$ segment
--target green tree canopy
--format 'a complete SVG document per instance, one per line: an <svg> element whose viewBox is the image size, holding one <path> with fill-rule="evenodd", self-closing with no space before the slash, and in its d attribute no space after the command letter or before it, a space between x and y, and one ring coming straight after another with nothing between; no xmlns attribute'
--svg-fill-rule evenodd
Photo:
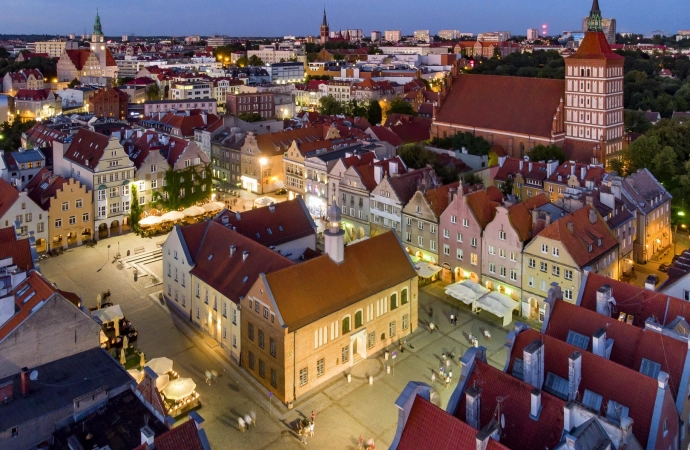
<svg viewBox="0 0 690 450"><path fill-rule="evenodd" d="M460 133L444 138L434 137L431 142L431 146L437 148L457 150L462 150L464 147L468 152L470 154L482 156L488 155L491 147L490 143L480 136L475 136L469 132Z"/></svg>
<svg viewBox="0 0 690 450"><path fill-rule="evenodd" d="M643 134L650 130L652 128L652 124L646 116L644 112L640 111L629 110L625 109L624 112L624 124L627 131L629 133L633 132Z"/></svg>
<svg viewBox="0 0 690 450"><path fill-rule="evenodd" d="M262 116L258 113L239 113L237 117L242 120L246 122L256 122L261 121L263 120Z"/></svg>
<svg viewBox="0 0 690 450"><path fill-rule="evenodd" d="M81 84L77 78L75 78L68 84L68 88L72 89L80 85Z"/></svg>
<svg viewBox="0 0 690 450"><path fill-rule="evenodd" d="M319 99L319 103L320 105L318 109L319 114L325 115L329 115L342 114L344 110L343 104L336 99L331 95L327 95L329 96L324 96Z"/></svg>
<svg viewBox="0 0 690 450"><path fill-rule="evenodd" d="M370 100L367 110L367 118L368 122L372 125L376 125L381 123L382 119L382 108L377 100Z"/></svg>
<svg viewBox="0 0 690 450"><path fill-rule="evenodd" d="M555 145L543 146L545 145L536 145L528 154L528 155L532 161L543 161L558 160L560 165L561 164L566 161L567 157L563 150L559 146Z"/></svg>
<svg viewBox="0 0 690 450"><path fill-rule="evenodd" d="M416 116L417 114L413 107L410 103L405 102L402 98L397 97L391 101L389 107L386 112L387 115L392 114L406 114Z"/></svg>
<svg viewBox="0 0 690 450"><path fill-rule="evenodd" d="M21 146L21 135L32 127L37 122L32 120L24 122L15 119L12 123L5 122L0 125L0 149L7 151L17 151ZM29 142L29 146L33 146L33 143Z"/></svg>
<svg viewBox="0 0 690 450"><path fill-rule="evenodd" d="M249 65L254 66L263 66L264 64L263 60L259 57L255 55L253 55L248 59Z"/></svg>

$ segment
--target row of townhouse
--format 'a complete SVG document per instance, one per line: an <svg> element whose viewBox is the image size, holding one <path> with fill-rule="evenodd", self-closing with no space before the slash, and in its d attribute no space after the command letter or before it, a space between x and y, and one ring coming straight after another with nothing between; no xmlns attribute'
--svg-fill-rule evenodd
<svg viewBox="0 0 690 450"><path fill-rule="evenodd" d="M395 232L390 232L346 247L339 208L334 206L328 211L329 228L325 233L325 254L316 251L316 226L302 198L296 199L244 212L224 211L214 220L181 228L176 226L163 246L164 295L172 309L181 313L213 339L281 401L287 404L350 368L355 363L404 338L417 327L417 273ZM313 273L319 273L319 283L306 282ZM380 260L386 260L385 270L380 269ZM350 283L354 275L362 283Z"/></svg>
<svg viewBox="0 0 690 450"><path fill-rule="evenodd" d="M569 209L570 204L580 199L596 188L605 193L600 200L604 207L595 204L603 216L610 216L604 213L605 206L615 212L626 208L635 220L630 221L624 217L619 217L615 222L621 220L625 222L624 227L617 223L613 226L621 242L628 241L621 255L623 271L627 272L632 266L633 262L645 263L658 253L668 249L673 243L670 219L670 194L647 169L641 169L625 178L604 171L601 166L583 164L568 160L559 166L557 161L541 162L531 162L528 158L522 159L501 157L499 161L499 166L493 178L496 186L502 190L508 183L512 188L512 192L520 201L543 193L547 194L550 201Z"/></svg>

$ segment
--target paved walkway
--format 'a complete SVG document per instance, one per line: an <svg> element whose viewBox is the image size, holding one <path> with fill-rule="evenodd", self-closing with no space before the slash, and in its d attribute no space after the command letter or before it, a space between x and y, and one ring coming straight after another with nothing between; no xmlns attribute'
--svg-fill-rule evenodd
<svg viewBox="0 0 690 450"><path fill-rule="evenodd" d="M145 273L135 283L132 270L112 262L119 243L121 255L143 245L146 251L143 257L136 259L158 258L156 242L164 240L165 236L148 239L129 234L100 241L94 248L82 247L68 250L61 256L49 258L41 263L43 274L62 289L78 293L86 306L94 306L96 294L110 288L113 302L121 305L123 311L140 333L136 344L150 358L165 356L173 358L175 368L182 376L194 378L202 403L200 413L206 421L205 426L213 449L290 449L302 446L290 427L298 418L310 417L312 410L316 412L315 436L309 439L309 448L355 448L359 436L373 437L379 448L387 448L394 438L398 414L394 402L409 381L424 381L431 384L431 372L440 368L442 352L453 352L457 360L470 345L469 332L480 338L480 344L488 347L488 360L493 365L502 369L506 357L505 340L506 330L490 318L470 313L464 308L447 302L441 286L434 284L420 290L420 327L408 338L403 353L396 348L397 358L385 361L382 354L371 356L353 368L351 383L343 375L300 398L293 410L269 400L268 393L242 368L237 366L221 348L204 335L185 318L171 312L156 299L161 286L152 283L152 276ZM242 434L238 429L236 418L247 413L253 408L258 414L257 427ZM447 390L439 381L435 385L441 406L445 408L460 373L456 362L452 386ZM218 381L210 386L203 382L205 370L216 370L220 375ZM452 310L460 317L456 326L450 325L449 316ZM429 319L438 324L438 332L431 334L428 329ZM482 339L484 328L491 331L492 341ZM373 376L373 386L368 383L368 375ZM147 268L157 273L152 263ZM433 310L433 317L428 314L430 306ZM385 368L390 364L390 375Z"/></svg>

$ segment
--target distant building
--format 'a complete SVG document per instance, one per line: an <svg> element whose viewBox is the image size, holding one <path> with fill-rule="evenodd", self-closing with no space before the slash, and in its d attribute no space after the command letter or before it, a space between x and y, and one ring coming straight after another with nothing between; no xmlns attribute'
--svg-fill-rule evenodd
<svg viewBox="0 0 690 450"><path fill-rule="evenodd" d="M116 78L119 70L117 65L110 51L105 45L104 37L99 15L97 14L95 22L89 50L79 50L65 49L61 54L57 64L57 75L58 81L71 81L74 79L80 80L84 77L99 77Z"/></svg>
<svg viewBox="0 0 690 450"><path fill-rule="evenodd" d="M110 118L115 118L121 120L126 119L129 96L124 92L115 88L107 88L96 91L89 101L89 113L93 114L97 117Z"/></svg>
<svg viewBox="0 0 690 450"><path fill-rule="evenodd" d="M23 89L19 90L14 98L16 115L21 121L34 120L41 120L61 114L62 110L62 102L59 96L53 93L50 88L36 89L35 90Z"/></svg>
<svg viewBox="0 0 690 450"><path fill-rule="evenodd" d="M528 28L530 29L527 29L526 39L529 41L533 41L539 38L539 29L532 28Z"/></svg>
<svg viewBox="0 0 690 450"><path fill-rule="evenodd" d="M232 39L226 36L212 36L214 37L209 37L207 40L207 45L211 47L218 47L227 45L233 43Z"/></svg>
<svg viewBox="0 0 690 450"><path fill-rule="evenodd" d="M616 44L616 18L601 18L601 25L603 33L604 33L609 44ZM584 17L582 23L582 31L584 32L588 31L588 25L589 17Z"/></svg>
<svg viewBox="0 0 690 450"><path fill-rule="evenodd" d="M275 115L274 92L262 92L256 93L228 94L226 100L226 112L233 115L257 113L263 118L269 118Z"/></svg>
<svg viewBox="0 0 690 450"><path fill-rule="evenodd" d="M325 45L325 43L329 41L330 37L329 30L329 26L327 20L325 8L324 7L323 18L322 23L320 29L320 41L321 45Z"/></svg>
<svg viewBox="0 0 690 450"><path fill-rule="evenodd" d="M401 31L399 30L386 30L384 33L384 40L391 42L399 42L401 39Z"/></svg>
<svg viewBox="0 0 690 450"><path fill-rule="evenodd" d="M371 38L372 42L376 42L381 40L382 36L382 33L379 31L371 31Z"/></svg>
<svg viewBox="0 0 690 450"><path fill-rule="evenodd" d="M413 32L414 38L414 39L419 42L430 43L431 41L430 30L417 30Z"/></svg>
<svg viewBox="0 0 690 450"><path fill-rule="evenodd" d="M477 41L484 42L502 42L506 41L511 38L511 33L508 31L498 31L496 32L491 32L479 33L477 36Z"/></svg>
<svg viewBox="0 0 690 450"><path fill-rule="evenodd" d="M48 41L44 42L36 42L35 53L44 53L48 54L52 58L59 58L64 50L78 50L78 42L74 41Z"/></svg>
<svg viewBox="0 0 690 450"><path fill-rule="evenodd" d="M441 30L436 34L443 40L455 40L459 38L460 34L459 30Z"/></svg>

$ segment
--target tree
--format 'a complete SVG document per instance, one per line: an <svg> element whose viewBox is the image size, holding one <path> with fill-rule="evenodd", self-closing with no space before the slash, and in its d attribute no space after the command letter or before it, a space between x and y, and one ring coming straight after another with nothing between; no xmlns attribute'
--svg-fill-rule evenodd
<svg viewBox="0 0 690 450"><path fill-rule="evenodd" d="M77 78L75 78L68 84L68 88L72 89L81 84Z"/></svg>
<svg viewBox="0 0 690 450"><path fill-rule="evenodd" d="M367 107L362 104L358 103L356 99L352 99L343 105L343 110L344 114L350 117L364 117L367 113Z"/></svg>
<svg viewBox="0 0 690 450"><path fill-rule="evenodd" d="M416 116L417 114L414 110L413 106L409 103L405 102L402 98L397 97L389 103L390 105L386 112L387 115L392 114L405 114L412 115Z"/></svg>
<svg viewBox="0 0 690 450"><path fill-rule="evenodd" d="M325 115L329 115L342 114L344 109L342 104L331 95L326 96L322 96L319 100L320 105L318 109L319 114Z"/></svg>
<svg viewBox="0 0 690 450"><path fill-rule="evenodd" d="M506 196L512 195L513 193L513 179L509 177L506 181L501 188L502 193Z"/></svg>
<svg viewBox="0 0 690 450"><path fill-rule="evenodd" d="M166 209L172 211L194 205L200 202L204 202L210 198L212 186L212 168L210 163L204 166L191 166L183 169L175 170L171 168L166 171L164 177L165 182L161 192L154 190L153 195L152 203L154 207Z"/></svg>
<svg viewBox="0 0 690 450"><path fill-rule="evenodd" d="M560 165L561 164L566 161L567 157L566 155L560 147L556 145L551 145L547 146L541 145L536 145L528 154L528 155L532 161L543 161L558 160Z"/></svg>
<svg viewBox="0 0 690 450"><path fill-rule="evenodd" d="M244 67L248 65L249 65L249 60L246 56L242 56L235 61L235 64L240 67Z"/></svg>
<svg viewBox="0 0 690 450"><path fill-rule="evenodd" d="M153 83L147 87L146 90L146 99L149 100L161 100L163 99L163 95L160 88L157 83Z"/></svg>
<svg viewBox="0 0 690 450"><path fill-rule="evenodd" d="M15 151L21 147L21 135L35 125L37 121L31 121L23 122L19 120L15 120L11 123L5 122L0 125L0 149L7 151ZM29 147L33 147L33 142L28 142Z"/></svg>
<svg viewBox="0 0 690 450"><path fill-rule="evenodd" d="M263 120L262 116L258 113L239 113L237 117L241 120L245 121L246 122L257 122Z"/></svg>
<svg viewBox="0 0 690 450"><path fill-rule="evenodd" d="M467 175L463 178L463 180L464 184L469 185L471 185L482 184L483 182L482 178L477 175L476 173L472 173Z"/></svg>
<svg viewBox="0 0 690 450"><path fill-rule="evenodd" d="M643 134L650 130L652 128L652 124L646 116L644 112L625 109L624 112L624 124L626 129L629 133L633 132Z"/></svg>
<svg viewBox="0 0 690 450"><path fill-rule="evenodd" d="M252 55L249 59L248 61L250 66L262 66L265 64L264 63L261 58L256 55Z"/></svg>
<svg viewBox="0 0 690 450"><path fill-rule="evenodd" d="M377 100L370 100L367 110L367 116L368 122L372 125L376 125L381 123L382 117L382 108Z"/></svg>
<svg viewBox="0 0 690 450"><path fill-rule="evenodd" d="M142 209L138 199L138 192L136 184L132 184L131 189L131 200L130 219L132 228L136 233L140 229L138 224L142 213Z"/></svg>

